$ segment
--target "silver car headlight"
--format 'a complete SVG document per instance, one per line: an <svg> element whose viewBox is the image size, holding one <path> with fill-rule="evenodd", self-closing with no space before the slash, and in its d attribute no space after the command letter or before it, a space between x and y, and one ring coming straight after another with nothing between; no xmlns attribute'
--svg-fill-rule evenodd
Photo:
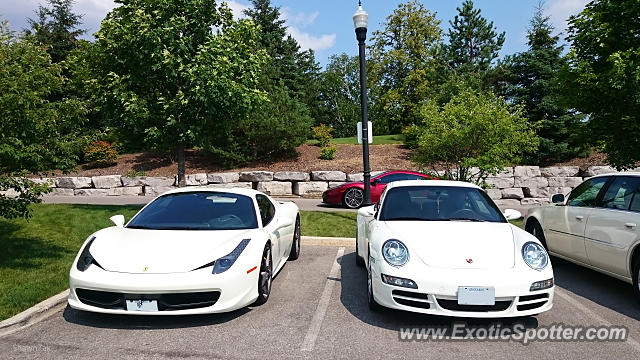
<svg viewBox="0 0 640 360"><path fill-rule="evenodd" d="M540 245L534 242L528 242L523 245L522 250L522 255L523 259L527 265L533 269L538 270L542 270L548 265L549 261L549 257L547 253L544 248Z"/></svg>
<svg viewBox="0 0 640 360"><path fill-rule="evenodd" d="M382 247L382 251L383 257L387 263L391 265L396 267L400 267L404 265L408 262L409 258L409 253L407 248L401 241L394 239L390 239L385 242Z"/></svg>

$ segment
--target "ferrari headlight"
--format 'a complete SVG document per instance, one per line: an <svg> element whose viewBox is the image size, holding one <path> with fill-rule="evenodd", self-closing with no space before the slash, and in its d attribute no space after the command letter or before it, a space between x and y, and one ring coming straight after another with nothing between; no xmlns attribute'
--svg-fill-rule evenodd
<svg viewBox="0 0 640 360"><path fill-rule="evenodd" d="M101 267L95 260L90 252L90 248L92 244L95 239L96 238L92 236L87 243L83 249L77 262L77 266L76 266L79 271L83 272L87 270L92 263L100 267Z"/></svg>
<svg viewBox="0 0 640 360"><path fill-rule="evenodd" d="M214 265L212 273L215 274L219 274L224 272L228 270L235 262L239 256L249 243L250 239L243 239L237 246L233 251L225 256L220 258L214 262Z"/></svg>
<svg viewBox="0 0 640 360"><path fill-rule="evenodd" d="M523 245L522 250L522 255L523 259L527 265L533 269L537 270L541 270L545 268L549 262L549 258L547 253L544 248L540 245L534 242L528 242Z"/></svg>
<svg viewBox="0 0 640 360"><path fill-rule="evenodd" d="M398 267L405 265L409 259L409 253L407 248L400 240L390 239L385 242L382 247L382 251L383 257L387 263L393 266Z"/></svg>

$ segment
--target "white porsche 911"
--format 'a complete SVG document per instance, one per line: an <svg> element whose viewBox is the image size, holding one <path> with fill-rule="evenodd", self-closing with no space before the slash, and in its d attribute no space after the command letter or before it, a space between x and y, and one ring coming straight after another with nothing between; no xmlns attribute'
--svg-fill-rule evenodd
<svg viewBox="0 0 640 360"><path fill-rule="evenodd" d="M521 216L517 210L506 210L504 215L482 189L469 183L438 180L406 181L390 183L376 205L359 209L357 218L356 263L366 265L368 277L367 285L369 305L374 310L385 307L428 314L462 317L510 317L534 315L551 309L554 292L553 272L548 254L535 237L507 221Z"/></svg>
<svg viewBox="0 0 640 360"><path fill-rule="evenodd" d="M273 276L284 266L286 261L298 258L300 251L300 218L297 206L290 202L276 202L266 195L257 191L245 189L214 189L203 187L167 191L142 208L125 226L123 215L116 215L110 219L116 226L103 229L91 235L84 243L70 270L70 287L69 304L73 309L114 314L153 314L172 315L228 312L253 304L262 304L269 298Z"/></svg>

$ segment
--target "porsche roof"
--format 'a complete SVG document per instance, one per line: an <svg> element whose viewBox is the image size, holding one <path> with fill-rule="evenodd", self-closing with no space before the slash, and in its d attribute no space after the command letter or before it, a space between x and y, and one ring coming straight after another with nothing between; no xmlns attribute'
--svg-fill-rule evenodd
<svg viewBox="0 0 640 360"><path fill-rule="evenodd" d="M390 182L387 186L388 189L397 187L416 186L429 186L431 187L436 186L440 186L457 187L476 188L481 189L480 187L474 184L466 182L459 181L439 180L403 180L403 181Z"/></svg>

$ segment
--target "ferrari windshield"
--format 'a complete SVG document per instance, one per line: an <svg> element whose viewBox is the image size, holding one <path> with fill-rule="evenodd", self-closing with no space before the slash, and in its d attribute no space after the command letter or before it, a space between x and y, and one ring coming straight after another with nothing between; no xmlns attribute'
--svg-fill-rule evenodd
<svg viewBox="0 0 640 360"><path fill-rule="evenodd" d="M252 198L243 195L219 192L188 192L169 194L159 197L147 206L130 221L126 228L161 230L230 230L253 229L258 227L256 213Z"/></svg>
<svg viewBox="0 0 640 360"><path fill-rule="evenodd" d="M402 186L389 189L383 201L379 220L384 221L463 221L486 222L507 222L499 209L483 190L470 187L444 186Z"/></svg>

